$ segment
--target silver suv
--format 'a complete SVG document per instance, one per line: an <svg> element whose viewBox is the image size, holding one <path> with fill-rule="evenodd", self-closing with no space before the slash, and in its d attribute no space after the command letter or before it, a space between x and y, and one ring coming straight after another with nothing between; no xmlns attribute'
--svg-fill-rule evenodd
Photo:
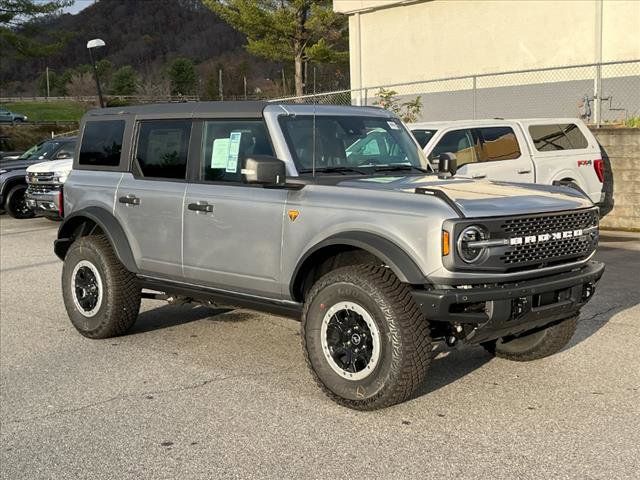
<svg viewBox="0 0 640 480"><path fill-rule="evenodd" d="M141 298L166 298L219 303L301 318L303 347L309 368L321 388L338 403L357 409L376 409L407 400L426 377L435 342L479 344L496 356L525 362L562 350L574 333L580 309L591 297L605 266L592 260L598 242L598 210L583 194L571 188L499 183L451 177L456 159L443 153L437 176L414 139L399 120L385 109L237 102L169 104L98 110L87 113L81 122L81 137L64 193L65 216L54 250L63 261L62 286L65 305L73 324L84 337L104 338L125 333L137 319Z"/></svg>

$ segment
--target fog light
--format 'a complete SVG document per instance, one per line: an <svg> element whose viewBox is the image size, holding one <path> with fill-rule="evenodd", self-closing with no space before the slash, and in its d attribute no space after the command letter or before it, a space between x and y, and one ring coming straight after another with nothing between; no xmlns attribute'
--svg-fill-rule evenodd
<svg viewBox="0 0 640 480"><path fill-rule="evenodd" d="M595 284L591 282L589 282L583 286L582 298L583 302L588 301L595 292Z"/></svg>

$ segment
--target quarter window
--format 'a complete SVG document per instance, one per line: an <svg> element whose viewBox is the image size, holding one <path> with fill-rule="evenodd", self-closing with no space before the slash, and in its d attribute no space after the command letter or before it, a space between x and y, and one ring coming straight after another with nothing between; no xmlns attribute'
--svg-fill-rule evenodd
<svg viewBox="0 0 640 480"><path fill-rule="evenodd" d="M200 179L206 181L240 182L242 165L247 157L254 155L263 155L274 156L264 123L257 120L238 120L236 121L205 121L203 126L202 155L202 162L200 172Z"/></svg>
<svg viewBox="0 0 640 480"><path fill-rule="evenodd" d="M588 142L576 124L565 124L530 125L529 131L537 151L554 151L563 150L582 149L587 148Z"/></svg>
<svg viewBox="0 0 640 480"><path fill-rule="evenodd" d="M84 130L81 146L79 160L79 165L100 166L118 166L120 162L120 157L125 126L125 120L110 120L108 121L91 121L86 123Z"/></svg>
<svg viewBox="0 0 640 480"><path fill-rule="evenodd" d="M144 121L140 123L136 153L136 159L140 174L144 177L159 178L186 179L188 149L192 124L191 120L168 120L166 121Z"/></svg>

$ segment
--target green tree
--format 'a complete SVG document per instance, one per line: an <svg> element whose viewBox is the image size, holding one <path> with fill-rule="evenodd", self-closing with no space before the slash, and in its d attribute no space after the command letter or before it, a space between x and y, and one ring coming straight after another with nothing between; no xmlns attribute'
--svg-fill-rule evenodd
<svg viewBox="0 0 640 480"><path fill-rule="evenodd" d="M190 59L184 58L178 58L173 61L168 70L168 74L171 84L171 95L187 95L195 93L196 81L196 73L194 64Z"/></svg>
<svg viewBox="0 0 640 480"><path fill-rule="evenodd" d="M138 81L136 71L130 66L124 66L116 70L111 79L111 93L115 95L132 95L136 93Z"/></svg>
<svg viewBox="0 0 640 480"><path fill-rule="evenodd" d="M72 4L73 0L0 0L0 50L3 56L22 57L44 57L54 53L64 46L69 36L68 34L59 34L45 42L36 39L35 35L39 33L37 20L45 16L56 14L63 8Z"/></svg>
<svg viewBox="0 0 640 480"><path fill-rule="evenodd" d="M347 32L347 21L345 16L333 12L331 0L204 0L204 4L235 28L246 35L248 43L246 48L249 52L272 60L294 62L296 95L302 95L304 91L304 62L309 61L323 63L346 61L349 53L344 49Z"/></svg>
<svg viewBox="0 0 640 480"><path fill-rule="evenodd" d="M418 96L414 99L401 103L394 97L399 93L393 90L381 88L377 94L378 99L373 104L391 111L398 116L405 122L409 123L416 122L423 106L421 96Z"/></svg>

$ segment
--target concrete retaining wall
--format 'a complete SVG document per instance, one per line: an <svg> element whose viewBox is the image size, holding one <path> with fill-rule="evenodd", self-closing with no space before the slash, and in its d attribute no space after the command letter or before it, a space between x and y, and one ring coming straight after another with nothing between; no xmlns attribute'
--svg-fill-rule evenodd
<svg viewBox="0 0 640 480"><path fill-rule="evenodd" d="M592 130L603 149L603 156L607 165L605 180L605 189L608 193L608 197L613 196L613 209L601 221L601 228L640 231L640 129L606 127Z"/></svg>

